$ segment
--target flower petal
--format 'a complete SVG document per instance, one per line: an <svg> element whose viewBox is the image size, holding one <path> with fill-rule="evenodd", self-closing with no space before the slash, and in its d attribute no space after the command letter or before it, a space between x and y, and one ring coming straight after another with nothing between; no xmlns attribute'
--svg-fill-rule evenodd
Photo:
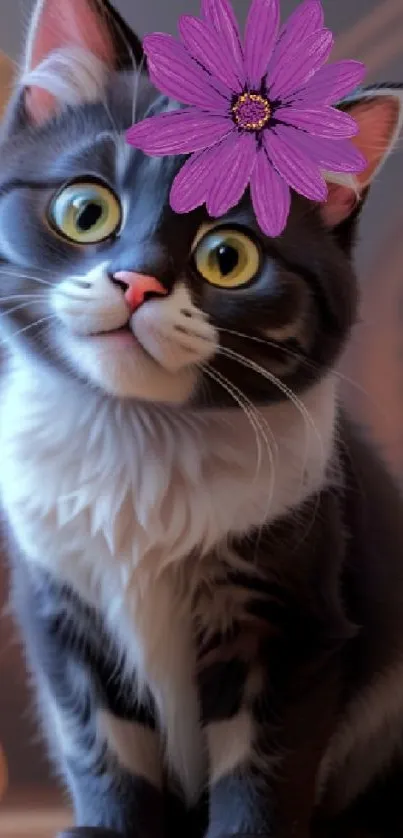
<svg viewBox="0 0 403 838"><path fill-rule="evenodd" d="M171 187L170 198L170 204L173 210L178 213L186 213L205 203L208 191L215 177L215 151L217 147L214 146L200 152L191 155L182 167L176 176Z"/></svg>
<svg viewBox="0 0 403 838"><path fill-rule="evenodd" d="M271 98L283 100L292 92L302 87L318 70L326 61L331 51L334 40L330 30L322 29L310 35L298 44L298 48L287 53L277 65L273 67L271 73L266 78L268 92Z"/></svg>
<svg viewBox="0 0 403 838"><path fill-rule="evenodd" d="M279 137L285 137L288 143L292 143L305 154L317 165L324 169L333 172L355 173L365 170L369 164L364 156L350 141L342 139L336 140L332 139L320 138L299 130L291 126L276 126L276 132Z"/></svg>
<svg viewBox="0 0 403 838"><path fill-rule="evenodd" d="M246 24L245 39L245 64L248 80L252 88L259 88L268 66L277 37L280 17L279 8L279 0L252 0Z"/></svg>
<svg viewBox="0 0 403 838"><path fill-rule="evenodd" d="M298 50L299 44L309 36L323 28L324 24L324 16L322 7L319 0L305 0L305 2L301 3L280 30L278 41L273 53L268 70L269 77L274 68L281 62L288 59L290 54Z"/></svg>
<svg viewBox="0 0 403 838"><path fill-rule="evenodd" d="M232 207L237 205L241 199L249 182L256 160L257 147L255 135L247 133L226 137L220 145L215 147L214 168L215 177L208 194L206 203L209 214L213 217L220 217Z"/></svg>
<svg viewBox="0 0 403 838"><path fill-rule="evenodd" d="M208 73L189 57L184 46L169 35L156 33L145 37L144 42L144 49L148 59L149 74L154 85L162 92L182 103L220 112L225 112L228 108L228 92L220 85L219 81L212 80Z"/></svg>
<svg viewBox="0 0 403 838"><path fill-rule="evenodd" d="M275 113L275 119L282 123L288 124L305 131L318 137L326 137L331 139L346 138L354 136L358 134L359 130L358 124L354 118L348 114L335 108L327 106L314 108L302 107L287 106L276 109Z"/></svg>
<svg viewBox="0 0 403 838"><path fill-rule="evenodd" d="M258 154L255 167L252 173L250 186L253 206L257 220L262 231L270 237L278 237L285 227L291 204L291 194L289 188L284 180L273 167L268 158L265 150L261 149Z"/></svg>
<svg viewBox="0 0 403 838"><path fill-rule="evenodd" d="M244 68L242 42L239 28L237 20L231 5L227 0L202 0L202 13L207 23L215 30L232 54L234 61L234 68L237 74L243 76L245 72Z"/></svg>
<svg viewBox="0 0 403 838"><path fill-rule="evenodd" d="M292 102L305 102L310 106L314 106L318 104L333 104L341 101L343 97L353 90L362 83L366 73L366 69L365 65L357 61L353 61L348 60L338 62L321 67L310 81L300 91L292 94Z"/></svg>
<svg viewBox="0 0 403 838"><path fill-rule="evenodd" d="M287 136L279 130L281 126L272 130L263 132L264 146L270 161L291 188L311 200L322 202L326 200L328 190L325 182L318 169L308 156L299 150L296 144L289 141Z"/></svg>
<svg viewBox="0 0 403 838"><path fill-rule="evenodd" d="M226 44L204 20L187 15L182 15L178 25L180 35L186 48L192 57L206 69L213 79L217 79L231 92L236 92L240 93L244 85L244 76L237 74L232 54L228 49Z"/></svg>
<svg viewBox="0 0 403 838"><path fill-rule="evenodd" d="M230 119L220 116L201 112L196 109L189 109L165 113L145 119L128 130L127 135L127 142L150 156L161 156L173 154L186 154L201 150L218 142L235 129Z"/></svg>
<svg viewBox="0 0 403 838"><path fill-rule="evenodd" d="M300 3L281 28L279 35L279 39L286 38L291 46L296 39L300 42L314 32L323 28L324 24L324 13L320 0L304 0L304 2Z"/></svg>

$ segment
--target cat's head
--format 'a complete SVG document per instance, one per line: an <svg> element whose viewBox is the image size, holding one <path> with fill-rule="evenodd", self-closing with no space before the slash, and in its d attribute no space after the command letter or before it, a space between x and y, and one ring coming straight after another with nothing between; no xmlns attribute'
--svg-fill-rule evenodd
<svg viewBox="0 0 403 838"><path fill-rule="evenodd" d="M135 119L176 106L153 90L145 71L140 42L106 0L38 0L30 30L22 73L5 121L0 152L0 320L2 333L12 345L113 396L176 404L192 401L217 404L246 397L256 403L281 398L288 388L301 390L333 365L356 318L357 287L351 257L354 228L370 183L394 145L401 123L402 91L388 86L362 91L343 104L359 122L360 132L355 141L370 163L355 185L330 182L328 203L320 206L294 195L287 226L280 238L268 239L258 229L248 193L237 207L218 220L209 218L204 207L187 215L177 215L169 208L169 187L184 158L150 158L126 145L125 132Z"/></svg>

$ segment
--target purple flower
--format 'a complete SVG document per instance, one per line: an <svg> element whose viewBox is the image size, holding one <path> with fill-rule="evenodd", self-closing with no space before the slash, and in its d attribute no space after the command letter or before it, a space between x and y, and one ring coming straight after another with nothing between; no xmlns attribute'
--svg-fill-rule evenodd
<svg viewBox="0 0 403 838"><path fill-rule="evenodd" d="M290 187L311 200L322 202L327 198L327 187L321 171L356 173L366 168L366 160L348 139L359 132L352 116L331 107L360 83L365 75L364 65L354 61L344 61L324 66L333 45L332 33L324 27L323 11L319 0L304 0L283 27L279 28L279 0L252 0L243 44L234 12L228 0L202 0L203 19L185 15L179 21L180 43L171 36L158 33L147 36L144 43L151 78L157 89L183 104L183 108L146 119L128 130L127 141L149 155L191 154L173 181L170 198L171 207L178 213L187 213L205 202L210 216L218 218L239 202L249 184L258 224L267 235L276 236L284 230L290 207Z"/></svg>

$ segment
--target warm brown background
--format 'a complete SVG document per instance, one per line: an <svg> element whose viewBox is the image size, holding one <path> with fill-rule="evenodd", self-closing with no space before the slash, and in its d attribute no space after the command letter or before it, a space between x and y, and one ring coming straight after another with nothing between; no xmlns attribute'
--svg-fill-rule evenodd
<svg viewBox="0 0 403 838"><path fill-rule="evenodd" d="M403 205L401 199L403 184L402 141L375 184L370 201L364 213L357 262L363 288L362 321L355 332L341 372L354 383L343 382L345 395L354 414L366 427L403 485ZM0 620L0 740L7 755L12 796L26 801L40 798L36 787L51 788L46 762L39 744L26 691L24 671L16 637L5 614ZM403 0L323 0L327 23L340 36L334 57L356 58L365 61L369 69L369 80L403 81ZM150 0L145 4L137 0L116 0L116 4L140 33L154 30L173 31L179 14L185 12L198 13L198 0ZM19 55L22 32L29 16L33 0L0 0L0 47L14 57ZM8 92L11 67L0 56L0 99ZM8 838L16 834L14 822L4 820L0 813L0 837ZM5 600L7 585L5 563L0 556L0 602ZM241 20L249 5L248 0L233 0ZM45 838L46 824L37 827L38 834L29 823L30 838ZM284 16L296 5L295 0L282 0Z"/></svg>

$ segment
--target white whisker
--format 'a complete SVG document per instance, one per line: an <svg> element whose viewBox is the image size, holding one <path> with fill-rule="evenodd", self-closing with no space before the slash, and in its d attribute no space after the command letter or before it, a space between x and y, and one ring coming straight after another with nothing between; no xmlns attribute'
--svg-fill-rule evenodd
<svg viewBox="0 0 403 838"><path fill-rule="evenodd" d="M0 271L3 270L9 273L10 271L16 273L19 269L18 265L14 265L10 263L4 262L0 262ZM50 274L54 275L56 269L46 268L38 268L36 267L31 269L40 274ZM26 268L21 268L21 270L26 270Z"/></svg>
<svg viewBox="0 0 403 838"><path fill-rule="evenodd" d="M268 338L264 338L221 327L215 327L217 331L238 337L247 340L271 347L293 358L303 365L310 368L315 371L320 371L321 367L312 360L308 359L302 354L290 349ZM359 393L367 398L375 408L379 410L382 416L386 416L386 414L367 390L355 380L335 369L331 369L326 372L343 382L351 386Z"/></svg>
<svg viewBox="0 0 403 838"><path fill-rule="evenodd" d="M32 303L35 302L39 303L43 301L37 298L36 298L19 304L8 310L0 312L0 318L6 317L16 312L25 308L29 308Z"/></svg>
<svg viewBox="0 0 403 838"><path fill-rule="evenodd" d="M274 492L276 467L275 462L275 458L278 454L278 447L273 432L265 418L242 391L221 373L216 370L212 370L211 366L207 365L208 370L216 376L216 381L230 393L233 399L236 395L237 402L242 408L253 427L258 441L258 431L259 431L265 444L271 468L271 480L268 498L268 503L267 512L269 512ZM255 478L256 481L259 471L262 457L261 447L259 442L258 460ZM273 453L268 437L270 437L275 449L275 457Z"/></svg>
<svg viewBox="0 0 403 838"><path fill-rule="evenodd" d="M0 305L6 303L13 302L19 300L33 300L44 299L43 295L31 293L32 294L18 294L12 295L5 297L0 296Z"/></svg>
<svg viewBox="0 0 403 838"><path fill-rule="evenodd" d="M10 279L24 279L48 286L49 287L53 287L53 283L46 280L33 275L17 272L14 270L7 270L0 268L0 274L6 275Z"/></svg>
<svg viewBox="0 0 403 838"><path fill-rule="evenodd" d="M25 278L35 280L42 283L53 286L54 283L50 282L39 276L37 274L51 275L52 277L57 278L58 276L58 272L57 268L53 269L41 268L34 268L35 274L27 272L27 269L23 269L19 270L17 265L7 265L3 263L0 263L0 274L2 273L8 276ZM71 280L86 280L86 273L82 274L68 274L67 278Z"/></svg>
<svg viewBox="0 0 403 838"><path fill-rule="evenodd" d="M245 402L253 412L257 421L258 421L261 427L265 429L274 447L276 455L278 454L278 448L274 434L269 424L263 415L243 391L221 373L218 373L218 371L214 370L215 373L223 378L238 394ZM269 448L270 447L267 438L264 437Z"/></svg>
<svg viewBox="0 0 403 838"><path fill-rule="evenodd" d="M278 447L273 432L265 418L240 389L219 372L207 365L208 369L204 365L204 371L210 375L219 385L223 387L239 405L247 417L254 431L258 453L257 466L254 481L255 483L258 476L262 455L261 447L259 437L259 431L265 443L270 465L270 485L268 493L266 512L263 520L268 519L274 493L276 477L276 466L275 459L278 455ZM256 541L255 550L255 564L260 541L261 532L265 528L263 523ZM274 456L264 429L266 429L275 447L275 456Z"/></svg>
<svg viewBox="0 0 403 838"><path fill-rule="evenodd" d="M222 353L232 358L248 368L252 369L257 373L268 379L272 383L279 388L294 405L304 418L305 430L305 450L301 470L301 482L303 482L306 468L308 447L308 425L312 428L318 441L322 460L325 461L325 452L322 438L316 425L310 413L304 404L289 387L282 382L273 374L266 370L258 364L231 350L221 349ZM305 531L303 538L306 538L314 522L319 505L319 496L317 496L310 524Z"/></svg>
<svg viewBox="0 0 403 838"><path fill-rule="evenodd" d="M11 335L9 336L13 339L29 331L29 330L38 326L53 319L57 319L55 314L51 314L44 317L29 324L25 327L19 330ZM3 344L7 344L8 340L4 341L3 340Z"/></svg>
<svg viewBox="0 0 403 838"><path fill-rule="evenodd" d="M200 367L206 375L214 381L225 390L240 408L247 418L253 430L255 435L257 454L257 464L255 478L257 477L262 461L262 447L258 431L260 430L252 411L250 409L246 400L238 389L230 383L226 377L222 375L217 371L212 369L209 364L204 364Z"/></svg>
<svg viewBox="0 0 403 838"><path fill-rule="evenodd" d="M308 446L308 425L312 429L318 441L322 458L325 459L325 455L323 441L318 429L310 413L307 409L305 405L291 389L273 374L255 362L230 349L223 348L219 351L227 357L231 358L245 367L252 370L270 382L291 401L304 419L305 429L305 449L301 471L301 481L303 481L306 469Z"/></svg>
<svg viewBox="0 0 403 838"><path fill-rule="evenodd" d="M274 374L252 360L230 349L222 347L219 351L228 357L232 358L248 368L253 370L267 379L285 395L295 406L305 418L308 423L321 440L319 433L311 415L305 405L291 389Z"/></svg>

